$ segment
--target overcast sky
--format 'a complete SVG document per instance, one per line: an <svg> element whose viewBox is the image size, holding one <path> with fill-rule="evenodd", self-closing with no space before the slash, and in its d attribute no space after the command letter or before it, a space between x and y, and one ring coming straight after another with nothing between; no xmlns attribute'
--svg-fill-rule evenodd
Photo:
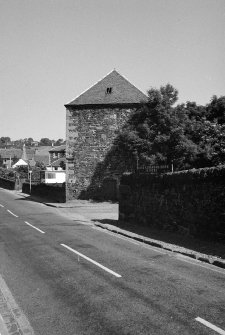
<svg viewBox="0 0 225 335"><path fill-rule="evenodd" d="M169 82L179 90L179 102L195 101L199 104L207 104L215 93L218 96L225 95L225 0L0 0L0 136L8 136L14 139L29 137L39 140L43 137L54 139L65 138L65 109L64 105L107 74L114 68L145 93L151 87L157 88Z"/></svg>

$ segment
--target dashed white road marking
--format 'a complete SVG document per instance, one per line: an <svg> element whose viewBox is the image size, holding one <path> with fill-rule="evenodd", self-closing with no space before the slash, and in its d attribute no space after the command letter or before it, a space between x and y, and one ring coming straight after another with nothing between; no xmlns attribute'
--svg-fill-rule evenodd
<svg viewBox="0 0 225 335"><path fill-rule="evenodd" d="M19 217L18 216L9 210L7 210L9 213L15 217Z"/></svg>
<svg viewBox="0 0 225 335"><path fill-rule="evenodd" d="M104 270L118 278L122 277L122 276L106 267L97 262L86 256L82 254L68 246L64 244L62 244L60 245L67 249L81 257L94 264Z"/></svg>
<svg viewBox="0 0 225 335"><path fill-rule="evenodd" d="M25 221L24 220L25 223L38 231L43 234L45 233L45 232L36 227L29 223Z"/></svg>
<svg viewBox="0 0 225 335"><path fill-rule="evenodd" d="M203 319L199 317L198 317L196 318L195 319L195 320L201 323L207 327L213 330L219 334L221 335L225 335L225 331L218 327Z"/></svg>
<svg viewBox="0 0 225 335"><path fill-rule="evenodd" d="M0 206L0 207L4 207L1 203ZM0 333L0 335L1 335L1 334Z"/></svg>

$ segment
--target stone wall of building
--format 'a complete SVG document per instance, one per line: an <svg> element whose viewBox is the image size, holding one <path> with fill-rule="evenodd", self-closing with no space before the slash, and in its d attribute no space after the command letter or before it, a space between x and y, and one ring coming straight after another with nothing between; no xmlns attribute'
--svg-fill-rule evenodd
<svg viewBox="0 0 225 335"><path fill-rule="evenodd" d="M60 158L65 157L65 152L59 152L61 151L57 152L57 151L55 152L49 152L49 163L51 164L55 161Z"/></svg>
<svg viewBox="0 0 225 335"><path fill-rule="evenodd" d="M122 173L123 168L118 169L119 163L116 155L110 154L113 149L113 143L119 131L128 119L132 112L135 108L110 107L106 108L73 109L67 107L66 124L67 122L67 136L66 140L67 144L66 150L67 164L67 185L66 190L67 200L74 198L93 198L104 197L102 191L103 180L105 180L104 189L108 188L106 185L107 177L112 187L112 177L115 177L115 184ZM106 197L110 198L109 193ZM115 170L112 165L116 167ZM111 196L115 198L116 195Z"/></svg>
<svg viewBox="0 0 225 335"><path fill-rule="evenodd" d="M184 171L157 176L145 174L124 175L121 180L120 189L119 212L119 219L137 224L151 226L160 229L171 231L176 231L180 233L194 235L200 237L207 236L225 240L225 166L221 167Z"/></svg>

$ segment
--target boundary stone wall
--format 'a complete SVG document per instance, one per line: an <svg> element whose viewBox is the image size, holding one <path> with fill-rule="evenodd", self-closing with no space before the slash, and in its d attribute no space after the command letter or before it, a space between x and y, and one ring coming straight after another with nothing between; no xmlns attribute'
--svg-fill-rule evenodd
<svg viewBox="0 0 225 335"><path fill-rule="evenodd" d="M119 219L138 224L145 225L170 231L175 231L184 234L202 237L214 237L217 239L225 239L225 165L220 167L191 170L169 173L161 175L135 174L125 175L121 178L119 204Z"/></svg>
<svg viewBox="0 0 225 335"><path fill-rule="evenodd" d="M44 199L54 202L64 203L66 201L65 194L65 184L45 185L47 184L33 184L31 188L31 195L35 195L43 198ZM22 189L23 192L26 193L30 194L30 184L28 183L24 183Z"/></svg>
<svg viewBox="0 0 225 335"><path fill-rule="evenodd" d="M15 190L16 186L16 180L12 180L3 178L0 178L0 187L11 190Z"/></svg>

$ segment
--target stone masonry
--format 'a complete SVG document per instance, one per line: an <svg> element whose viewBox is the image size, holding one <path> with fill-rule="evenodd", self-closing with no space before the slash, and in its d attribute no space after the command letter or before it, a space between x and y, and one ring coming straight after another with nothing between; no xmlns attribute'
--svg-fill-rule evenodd
<svg viewBox="0 0 225 335"><path fill-rule="evenodd" d="M90 184L92 188L100 188L104 177L111 177L101 170L99 177L96 178L97 171L111 149L114 141L119 131L123 126L133 111L140 107L147 98L145 95L114 70L108 75L92 87L66 106L66 153L67 165L66 194L67 200L75 198L90 198Z"/></svg>

